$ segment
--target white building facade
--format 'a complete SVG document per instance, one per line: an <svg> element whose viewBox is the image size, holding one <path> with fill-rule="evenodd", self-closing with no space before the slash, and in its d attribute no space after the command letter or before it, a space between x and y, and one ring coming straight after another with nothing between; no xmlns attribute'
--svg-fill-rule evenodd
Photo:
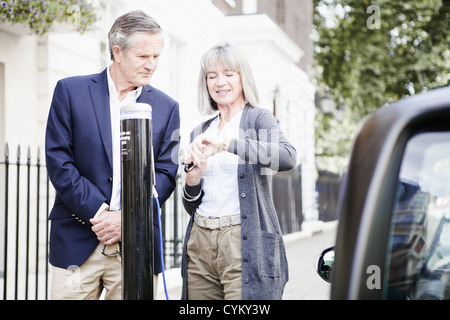
<svg viewBox="0 0 450 320"><path fill-rule="evenodd" d="M211 0L94 0L100 18L96 31L81 35L62 25L57 26L56 30L42 37L30 35L24 27L0 24L0 162L4 156L4 145L8 141L11 157L15 156L17 145L30 146L34 154L40 147L42 160L43 156L46 121L54 87L59 79L70 76L100 72L110 64L107 34L115 18L122 14L135 9L143 10L157 19L165 32L165 43L158 68L152 80L151 84L167 93L179 102L180 106L182 150L187 144L190 131L203 120L197 109L197 87L200 58L206 50L221 41L235 42L249 59L259 90L261 107L274 111L274 105L281 129L298 151L298 163L302 171L302 195L303 215L306 220L316 220L314 145L315 89L307 74L297 66L304 53L267 15L256 13L254 2L247 2L244 15L226 15L215 6Z"/></svg>

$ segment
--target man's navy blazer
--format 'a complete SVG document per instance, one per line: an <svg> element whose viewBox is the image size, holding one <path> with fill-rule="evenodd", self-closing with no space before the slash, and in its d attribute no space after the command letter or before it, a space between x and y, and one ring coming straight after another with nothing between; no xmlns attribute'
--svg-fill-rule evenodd
<svg viewBox="0 0 450 320"><path fill-rule="evenodd" d="M112 191L112 141L109 94L106 68L101 74L73 77L57 81L49 113L46 134L46 164L50 179L57 193L49 218L52 222L50 236L50 263L54 266L62 268L81 266L91 254L99 242L89 221L104 202L109 203ZM175 189L175 181L178 167L179 131L180 124L178 103L160 90L149 85L144 87L137 101L152 105L152 140L155 158L156 186L161 206ZM159 245L154 245L154 274L161 273ZM157 213L154 209L154 243L159 244L159 235Z"/></svg>

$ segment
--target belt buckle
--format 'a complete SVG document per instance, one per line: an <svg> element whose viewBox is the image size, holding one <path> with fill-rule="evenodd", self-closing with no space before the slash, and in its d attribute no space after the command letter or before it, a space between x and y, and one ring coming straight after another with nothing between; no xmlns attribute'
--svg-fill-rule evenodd
<svg viewBox="0 0 450 320"><path fill-rule="evenodd" d="M205 227L209 229L216 229L221 228L220 223L220 221L218 217L207 217L209 218L205 218ZM213 223L217 221L219 222L219 226L216 227Z"/></svg>

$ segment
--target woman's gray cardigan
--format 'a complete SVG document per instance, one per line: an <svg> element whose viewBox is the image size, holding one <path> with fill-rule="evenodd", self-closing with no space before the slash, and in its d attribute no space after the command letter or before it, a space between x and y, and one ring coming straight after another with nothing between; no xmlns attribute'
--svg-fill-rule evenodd
<svg viewBox="0 0 450 320"><path fill-rule="evenodd" d="M288 141L281 132L273 115L266 109L256 108L246 105L241 116L239 139L232 139L227 151L238 155L241 160L238 166L238 181L241 215L242 277L242 300L251 300L281 299L285 285L288 280L288 267L283 239L271 193L271 174L267 168L271 168L275 171L283 171L293 169L296 164L296 150ZM202 200L202 195L197 201L188 201L183 197L184 207L191 216L184 241L182 261L182 272L183 282L182 299L188 299L187 284L187 252L186 247L193 221L192 215ZM210 126L212 118L195 128L191 134L191 141L199 134L203 133ZM219 188L221 181L216 181Z"/></svg>

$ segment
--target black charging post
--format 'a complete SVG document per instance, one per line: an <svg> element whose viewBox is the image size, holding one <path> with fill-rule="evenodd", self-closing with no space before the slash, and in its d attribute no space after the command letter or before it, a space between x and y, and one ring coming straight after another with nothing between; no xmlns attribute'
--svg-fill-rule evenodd
<svg viewBox="0 0 450 320"><path fill-rule="evenodd" d="M152 110L150 105L142 103L137 103L121 107L121 130L120 134L121 148L122 204L122 288L124 300L153 300L153 235L152 192L153 181L152 170Z"/></svg>

